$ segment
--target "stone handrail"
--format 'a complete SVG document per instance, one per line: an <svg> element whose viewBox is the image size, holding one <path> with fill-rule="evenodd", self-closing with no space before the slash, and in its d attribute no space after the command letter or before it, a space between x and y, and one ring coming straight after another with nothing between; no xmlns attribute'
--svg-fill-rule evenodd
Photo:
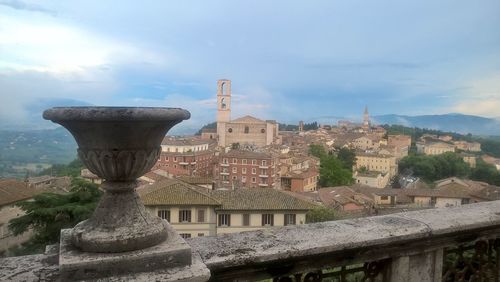
<svg viewBox="0 0 500 282"><path fill-rule="evenodd" d="M434 209L363 218L293 226L271 228L263 230L221 235L214 237L198 237L187 240L193 251L193 260L209 267L211 281L250 281L272 278L278 281L284 277L298 277L302 274L315 273L312 277L317 279L326 274L317 271L342 267L342 271L347 271L344 266L365 264L365 272L369 278L383 272L383 281L443 281L443 260L448 248L479 242L491 242L500 236L500 201L493 201L450 208ZM44 255L29 256L0 259L0 280L52 281L58 278L57 255L48 253ZM130 276L126 279L143 279L148 276ZM498 280L498 256L497 254L495 274ZM164 278L176 276L172 269ZM183 276L184 281L190 281L188 277ZM495 240L495 249L499 245Z"/></svg>

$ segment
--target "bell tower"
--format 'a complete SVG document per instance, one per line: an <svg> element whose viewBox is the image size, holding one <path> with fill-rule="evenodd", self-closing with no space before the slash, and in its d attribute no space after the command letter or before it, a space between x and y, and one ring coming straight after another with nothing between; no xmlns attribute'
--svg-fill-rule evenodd
<svg viewBox="0 0 500 282"><path fill-rule="evenodd" d="M217 122L229 122L230 118L231 110L230 111L231 103L231 81L226 79L220 79L217 83Z"/></svg>
<svg viewBox="0 0 500 282"><path fill-rule="evenodd" d="M226 134L226 123L230 122L231 116L231 81L226 79L221 79L217 81L217 115L216 117L218 142L219 146L225 146Z"/></svg>

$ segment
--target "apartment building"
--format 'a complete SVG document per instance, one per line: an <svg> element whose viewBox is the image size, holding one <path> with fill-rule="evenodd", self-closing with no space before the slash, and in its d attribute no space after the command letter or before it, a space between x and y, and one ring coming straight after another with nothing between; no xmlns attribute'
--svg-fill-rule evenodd
<svg viewBox="0 0 500 282"><path fill-rule="evenodd" d="M215 140L207 140L183 138L165 138L162 143L162 151L158 160L153 169L161 169L168 172L172 176L188 175L189 176L212 176L214 167L216 163L215 148Z"/></svg>
<svg viewBox="0 0 500 282"><path fill-rule="evenodd" d="M230 150L228 153L220 153L218 167L216 174L221 185L225 187L250 187L254 188L259 187L276 187L279 183L279 178L277 172L277 159L271 154L267 153L239 150Z"/></svg>

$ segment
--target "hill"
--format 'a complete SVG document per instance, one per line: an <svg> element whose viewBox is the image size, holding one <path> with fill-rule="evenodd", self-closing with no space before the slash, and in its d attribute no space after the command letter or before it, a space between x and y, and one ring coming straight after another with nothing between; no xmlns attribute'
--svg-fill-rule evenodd
<svg viewBox="0 0 500 282"><path fill-rule="evenodd" d="M455 132L463 134L484 135L488 136L500 134L500 120L470 115L451 113L452 114L434 115L428 115L412 116L389 114L391 115L381 115L372 117L373 123L380 124L385 124L402 125L408 127L413 127L433 129L449 132Z"/></svg>

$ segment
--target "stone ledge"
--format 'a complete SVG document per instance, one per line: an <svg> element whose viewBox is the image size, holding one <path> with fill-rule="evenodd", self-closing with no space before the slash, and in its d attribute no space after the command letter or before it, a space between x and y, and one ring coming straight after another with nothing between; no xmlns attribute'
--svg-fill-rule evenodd
<svg viewBox="0 0 500 282"><path fill-rule="evenodd" d="M334 260L340 265L351 259L350 264L356 259L380 259L400 255L408 255L410 251L416 253L424 250L458 244L460 238L473 239L478 236L495 236L500 229L500 201L465 205L460 207L426 210L379 216L302 225L272 228L263 230L220 235L216 237L201 237L188 239L188 243L199 252L204 262L211 270L213 274L218 272L245 271L252 272L267 271L274 266L285 265L292 267L299 265L306 269L321 268L321 263Z"/></svg>

